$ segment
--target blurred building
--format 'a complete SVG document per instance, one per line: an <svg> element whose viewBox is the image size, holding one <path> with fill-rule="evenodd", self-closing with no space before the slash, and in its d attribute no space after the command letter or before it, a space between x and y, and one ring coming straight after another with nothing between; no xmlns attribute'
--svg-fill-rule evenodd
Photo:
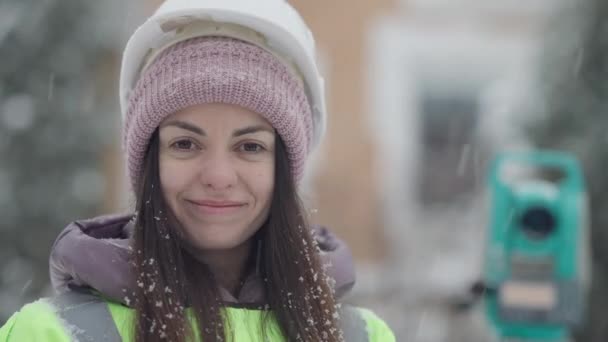
<svg viewBox="0 0 608 342"><path fill-rule="evenodd" d="M556 6L556 1L530 0L525 3L481 0L333 0L291 0L311 27L318 43L321 66L326 77L329 119L326 139L311 163L312 176L305 182L306 201L310 204L312 221L327 225L349 244L358 263L359 279L351 300L371 307L391 325L400 340L438 342L485 341L482 319L474 312L455 312L449 307L478 276L483 246L484 216L483 201L484 165L493 152L506 146L523 148L527 145L518 134L517 123L523 121L535 99L536 60L547 18ZM120 179L122 172L119 150L117 145L106 153L107 175L113 179ZM125 209L129 204L117 187L107 189L106 210ZM143 0L142 14L151 13L161 0Z"/></svg>
<svg viewBox="0 0 608 342"><path fill-rule="evenodd" d="M293 0L293 4L310 24L318 42L328 84L329 130L313 184L315 219L330 226L351 245L359 266L359 281L352 300L372 307L390 323L401 341L488 341L483 320L477 311L453 311L452 307L479 276L482 255L485 213L483 199L486 161L499 149L527 147L519 128L534 105L537 61L546 21L557 5L557 1L537 0L520 3L469 0L343 1Z"/></svg>

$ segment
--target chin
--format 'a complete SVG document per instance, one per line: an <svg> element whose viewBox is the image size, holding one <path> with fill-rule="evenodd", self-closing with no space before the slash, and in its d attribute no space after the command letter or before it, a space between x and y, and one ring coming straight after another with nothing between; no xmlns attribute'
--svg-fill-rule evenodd
<svg viewBox="0 0 608 342"><path fill-rule="evenodd" d="M188 225L184 227L188 233L189 239L194 247L202 251L206 250L211 251L229 250L239 247L248 241L256 232L260 228L254 223L235 222L227 223L209 222L201 223L197 222L196 224Z"/></svg>
<svg viewBox="0 0 608 342"><path fill-rule="evenodd" d="M233 249L245 243L250 237L250 235L242 236L246 234L244 233L237 236L217 236L213 237L205 236L199 236L194 238L195 246L202 250L215 251L224 250L228 250Z"/></svg>

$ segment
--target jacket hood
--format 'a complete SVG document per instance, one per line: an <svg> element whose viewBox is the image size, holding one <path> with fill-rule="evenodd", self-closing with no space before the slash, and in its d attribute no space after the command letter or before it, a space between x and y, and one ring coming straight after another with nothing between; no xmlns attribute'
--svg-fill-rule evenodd
<svg viewBox="0 0 608 342"><path fill-rule="evenodd" d="M112 301L128 304L125 293L134 293L132 274L130 244L134 224L133 215L110 215L76 221L68 225L60 234L53 245L50 256L50 279L55 292L62 293L73 287L89 287L99 292ZM314 236L318 243L321 253L322 262L328 265L326 271L335 281L334 289L338 299L351 290L355 282L355 272L353 259L349 249L344 242L339 239L323 226L313 226ZM254 275L246 279L237 299L227 291L220 288L224 301L242 304L259 304L264 302L261 279Z"/></svg>

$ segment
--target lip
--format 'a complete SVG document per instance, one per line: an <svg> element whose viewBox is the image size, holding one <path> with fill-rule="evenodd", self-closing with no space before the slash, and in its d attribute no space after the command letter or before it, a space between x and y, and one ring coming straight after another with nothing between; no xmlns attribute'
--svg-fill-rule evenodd
<svg viewBox="0 0 608 342"><path fill-rule="evenodd" d="M247 203L235 201L231 201L203 200L187 200L188 203L192 204L195 209L200 212L207 215L225 215L232 214L236 212L247 205Z"/></svg>

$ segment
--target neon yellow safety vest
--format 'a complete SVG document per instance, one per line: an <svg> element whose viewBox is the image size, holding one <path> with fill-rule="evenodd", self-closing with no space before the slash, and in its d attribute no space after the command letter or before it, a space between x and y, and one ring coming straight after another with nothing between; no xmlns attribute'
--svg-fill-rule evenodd
<svg viewBox="0 0 608 342"><path fill-rule="evenodd" d="M14 314L0 330L0 342L9 342L38 341L42 342L101 341L108 342L133 341L133 324L134 310L117 303L109 302L91 294L70 291L64 294L48 299L42 299L25 306L18 312ZM385 323L369 310L342 305L340 321L346 342L395 342L395 336ZM227 312L233 332L234 340L240 342L283 341L277 327L266 330L266 336L263 336L260 328L261 310L226 307ZM200 341L200 336L195 336L196 341Z"/></svg>

